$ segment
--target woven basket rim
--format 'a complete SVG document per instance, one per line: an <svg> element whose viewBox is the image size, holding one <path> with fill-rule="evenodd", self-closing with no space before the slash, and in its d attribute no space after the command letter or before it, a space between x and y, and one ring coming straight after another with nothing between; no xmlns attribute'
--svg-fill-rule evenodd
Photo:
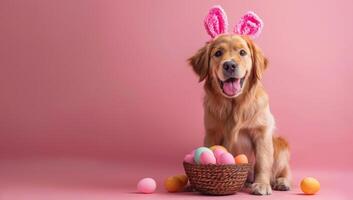
<svg viewBox="0 0 353 200"><path fill-rule="evenodd" d="M241 166L245 167L252 166L252 163L248 163L234 164L201 164L189 163L184 161L183 164L195 166L216 166L229 167L234 166L238 166L242 167Z"/></svg>

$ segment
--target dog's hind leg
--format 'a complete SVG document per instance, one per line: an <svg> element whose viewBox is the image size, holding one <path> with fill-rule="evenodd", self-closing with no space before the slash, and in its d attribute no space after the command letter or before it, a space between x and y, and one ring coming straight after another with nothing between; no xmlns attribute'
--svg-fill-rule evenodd
<svg viewBox="0 0 353 200"><path fill-rule="evenodd" d="M281 137L273 137L274 153L274 159L272 171L271 183L272 189L280 191L285 191L290 190L291 182L291 173L289 163L290 156L289 151L289 147L287 141Z"/></svg>

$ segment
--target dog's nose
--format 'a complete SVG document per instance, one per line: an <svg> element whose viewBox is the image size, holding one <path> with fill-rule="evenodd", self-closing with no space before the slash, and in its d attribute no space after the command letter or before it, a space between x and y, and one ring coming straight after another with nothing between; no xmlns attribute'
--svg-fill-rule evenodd
<svg viewBox="0 0 353 200"><path fill-rule="evenodd" d="M237 63L236 63L233 61L227 61L223 63L223 71L225 75L230 76L234 76L236 68L237 68Z"/></svg>

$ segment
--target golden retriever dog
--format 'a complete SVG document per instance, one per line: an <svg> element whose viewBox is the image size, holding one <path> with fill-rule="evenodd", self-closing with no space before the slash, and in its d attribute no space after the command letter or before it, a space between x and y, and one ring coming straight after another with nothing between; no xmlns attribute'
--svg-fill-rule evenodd
<svg viewBox="0 0 353 200"><path fill-rule="evenodd" d="M204 140L204 146L221 145L226 147L233 155L244 154L248 157L250 162L254 163L254 170L249 175L250 190L252 194L261 195L268 195L272 193L272 189L277 190L285 191L290 189L291 175L289 164L289 154L288 143L281 137L274 136L275 122L274 118L270 111L269 102L269 98L261 83L261 79L267 66L267 61L262 52L253 41L250 37L234 34L221 34L205 44L196 54L188 60L193 69L199 77L200 82L205 80L204 85L205 94L204 101L204 122L206 134Z"/></svg>

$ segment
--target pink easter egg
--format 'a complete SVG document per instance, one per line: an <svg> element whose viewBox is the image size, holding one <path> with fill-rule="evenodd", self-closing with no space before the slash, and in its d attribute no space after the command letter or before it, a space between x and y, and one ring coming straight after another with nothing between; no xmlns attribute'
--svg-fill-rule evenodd
<svg viewBox="0 0 353 200"><path fill-rule="evenodd" d="M154 179L150 178L144 178L142 179L138 182L137 187L138 192L148 194L153 193L156 189L156 181Z"/></svg>
<svg viewBox="0 0 353 200"><path fill-rule="evenodd" d="M214 155L213 154L213 153L206 151L205 151L201 153L200 158L200 163L205 165L208 164L216 164L216 159Z"/></svg>
<svg viewBox="0 0 353 200"><path fill-rule="evenodd" d="M224 153L220 155L219 160L219 164L235 164L235 160L232 154L227 152L224 152Z"/></svg>
<svg viewBox="0 0 353 200"><path fill-rule="evenodd" d="M220 159L220 157L224 152L225 154L225 151L221 149L215 149L213 152L214 155L216 159L217 163L217 164L222 164L220 163L219 163Z"/></svg>
<svg viewBox="0 0 353 200"><path fill-rule="evenodd" d="M186 156L185 154L184 161L184 162L192 164L194 163L194 154L187 154Z"/></svg>

